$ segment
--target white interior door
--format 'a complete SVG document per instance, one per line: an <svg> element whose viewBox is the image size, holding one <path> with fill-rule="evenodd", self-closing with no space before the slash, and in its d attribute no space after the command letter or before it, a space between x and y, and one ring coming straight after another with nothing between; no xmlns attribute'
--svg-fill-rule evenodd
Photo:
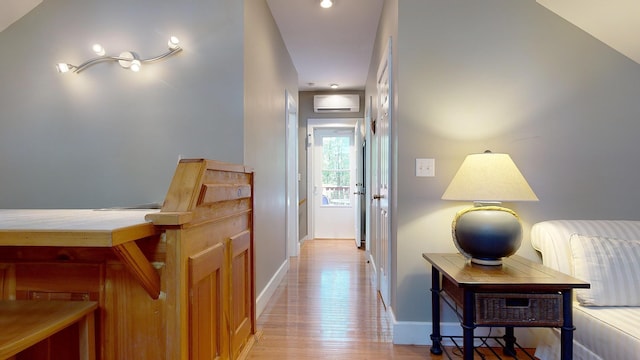
<svg viewBox="0 0 640 360"><path fill-rule="evenodd" d="M315 128L313 144L313 169L312 173L313 179L314 238L354 239L355 235L354 226L354 210L355 166L354 131L353 127L347 128Z"/></svg>
<svg viewBox="0 0 640 360"><path fill-rule="evenodd" d="M386 58L382 60L378 70L377 91L377 119L375 127L375 140L377 144L374 160L377 164L377 176L374 185L373 205L376 219L374 229L375 233L376 251L375 255L377 268L378 289L385 304L390 305L391 253L391 215L390 210L391 198L391 168L390 163L391 107L391 40L389 40L388 51Z"/></svg>
<svg viewBox="0 0 640 360"><path fill-rule="evenodd" d="M299 252L299 206L298 204L299 200L298 181L299 177L298 162L298 123L297 104L293 96L287 91L285 95L286 101L286 195L286 219L287 253L289 257L298 256Z"/></svg>
<svg viewBox="0 0 640 360"><path fill-rule="evenodd" d="M364 201L365 197L364 166L364 144L363 123L363 119L358 119L356 125L354 134L355 162L354 209L354 231L355 243L357 247L365 247L364 239L365 207Z"/></svg>

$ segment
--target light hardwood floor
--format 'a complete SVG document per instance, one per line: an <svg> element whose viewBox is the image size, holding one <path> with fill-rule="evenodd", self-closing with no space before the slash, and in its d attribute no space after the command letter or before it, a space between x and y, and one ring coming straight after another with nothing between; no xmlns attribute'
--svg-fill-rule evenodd
<svg viewBox="0 0 640 360"><path fill-rule="evenodd" d="M353 240L309 240L302 245L300 257L292 260L288 273L257 322L258 333L257 340L248 354L247 359L273 360L301 359L346 360L363 360L394 359L409 360L442 359L447 357L431 355L428 346L401 346L392 344L392 330L390 318L376 292L371 273L364 251L356 248ZM485 359L496 359L488 355Z"/></svg>

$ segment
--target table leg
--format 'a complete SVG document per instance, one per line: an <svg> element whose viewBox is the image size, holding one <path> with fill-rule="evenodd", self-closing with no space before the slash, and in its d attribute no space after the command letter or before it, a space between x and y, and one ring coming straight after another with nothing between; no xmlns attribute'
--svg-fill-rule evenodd
<svg viewBox="0 0 640 360"><path fill-rule="evenodd" d="M561 328L561 360L572 360L573 356L573 332L576 328L573 326L572 315L572 290L571 289L562 291L563 303L563 325Z"/></svg>
<svg viewBox="0 0 640 360"><path fill-rule="evenodd" d="M442 339L440 331L440 294L441 290L440 279L440 274L438 270L434 267L432 267L432 285L431 289L432 297L432 333L430 337L432 344L430 351L433 354L439 355L443 353L441 342Z"/></svg>
<svg viewBox="0 0 640 360"><path fill-rule="evenodd" d="M504 334L503 338L505 341L505 346L503 349L503 354L509 356L515 357L516 355L516 351L514 346L516 341L516 339L514 335L514 327L510 326L506 326L508 327L505 327L505 336Z"/></svg>
<svg viewBox="0 0 640 360"><path fill-rule="evenodd" d="M474 321L474 294L471 290L464 289L463 296L463 321L462 325L463 329L463 360L473 360L474 354L474 330L475 326Z"/></svg>

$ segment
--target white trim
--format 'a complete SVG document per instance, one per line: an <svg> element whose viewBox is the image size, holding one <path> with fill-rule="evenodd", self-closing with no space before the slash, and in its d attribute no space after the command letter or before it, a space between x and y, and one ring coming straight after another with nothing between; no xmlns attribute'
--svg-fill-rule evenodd
<svg viewBox="0 0 640 360"><path fill-rule="evenodd" d="M256 319L259 318L269 301L284 278L285 278L290 266L289 260L285 260L265 287L260 294L256 297Z"/></svg>
<svg viewBox="0 0 640 360"><path fill-rule="evenodd" d="M299 213L299 196L298 192L299 184L298 153L298 113L297 104L295 98L285 89L286 121L285 141L286 155L286 177L285 181L286 203L286 218L285 216L287 257L294 257L299 255L299 225L298 221Z"/></svg>
<svg viewBox="0 0 640 360"><path fill-rule="evenodd" d="M432 345L430 337L432 330L432 322L412 322L414 321L400 322L396 321L394 316L393 321L393 343L396 345ZM459 323L446 322L441 324L441 334L449 336L462 336L462 329ZM489 334L490 328L480 327L474 331L474 336L483 336ZM503 328L494 328L491 332L491 336L502 336L504 333ZM449 338L443 338L443 346L452 346L454 345Z"/></svg>
<svg viewBox="0 0 640 360"><path fill-rule="evenodd" d="M367 251L367 255L369 258L370 266L372 273L372 280L374 284L377 284L377 268L375 260L375 258L372 253L368 250L365 251Z"/></svg>
<svg viewBox="0 0 640 360"><path fill-rule="evenodd" d="M430 337L432 333L432 322L396 321L394 314L390 311L393 327L393 344L398 345L424 345L428 346L432 345ZM544 328L515 328L515 336L519 345L526 348L535 348L541 335L541 330L544 331ZM441 334L448 336L462 336L462 328L459 322L443 322L441 325ZM474 331L474 336L485 336L491 333L491 336L504 336L504 328L500 327L477 327ZM442 343L445 346L454 346L453 342L449 339L445 337ZM479 340L475 340L474 345L480 346ZM459 345L462 345L462 340L460 339Z"/></svg>

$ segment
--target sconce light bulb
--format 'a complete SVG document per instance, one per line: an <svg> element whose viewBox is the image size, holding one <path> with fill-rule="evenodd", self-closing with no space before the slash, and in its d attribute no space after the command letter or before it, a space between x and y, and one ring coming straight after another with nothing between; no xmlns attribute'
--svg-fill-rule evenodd
<svg viewBox="0 0 640 360"><path fill-rule="evenodd" d="M106 52L104 48L99 44L95 44L92 46L92 50L99 56L104 56Z"/></svg>
<svg viewBox="0 0 640 360"><path fill-rule="evenodd" d="M332 7L333 3L332 0L322 0L320 4L322 8L328 8Z"/></svg>
<svg viewBox="0 0 640 360"><path fill-rule="evenodd" d="M135 59L131 61L130 69L134 72L139 72L141 67L141 63L140 60L136 59Z"/></svg>
<svg viewBox="0 0 640 360"><path fill-rule="evenodd" d="M59 63L56 65L56 69L57 69L59 73L65 73L69 71L70 69L68 64L64 63Z"/></svg>
<svg viewBox="0 0 640 360"><path fill-rule="evenodd" d="M177 37L173 36L171 36L168 41L168 45L169 49L175 49L179 47L179 40Z"/></svg>

